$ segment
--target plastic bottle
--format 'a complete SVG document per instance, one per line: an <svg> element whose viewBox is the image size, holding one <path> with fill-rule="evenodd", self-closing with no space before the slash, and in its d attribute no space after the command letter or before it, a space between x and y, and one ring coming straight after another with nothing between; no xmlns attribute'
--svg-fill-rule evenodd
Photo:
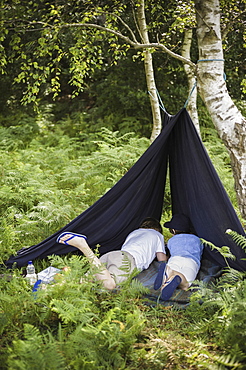
<svg viewBox="0 0 246 370"><path fill-rule="evenodd" d="M35 268L32 262L33 261L28 261L28 264L26 270L27 273L25 278L28 280L31 285L34 285L37 280L37 276L35 270Z"/></svg>

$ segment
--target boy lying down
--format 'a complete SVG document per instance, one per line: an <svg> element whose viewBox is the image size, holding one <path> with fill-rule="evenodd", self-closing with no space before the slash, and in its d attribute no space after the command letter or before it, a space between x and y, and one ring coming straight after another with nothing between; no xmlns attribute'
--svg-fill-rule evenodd
<svg viewBox="0 0 246 370"><path fill-rule="evenodd" d="M79 249L87 258L91 264L99 268L99 272L94 275L99 280L100 280L105 288L110 290L115 289L118 284L127 279L134 269L141 271L148 268L155 258L161 262L154 286L155 289L161 289L161 298L166 301L171 297L174 291L178 286L186 291L191 283L186 280L185 271L181 271L174 265L168 266L169 262L167 257L161 225L159 221L151 217L147 217L142 222L139 227L128 235L120 250L112 251L105 254L99 258L92 251L87 242L87 236L70 232L63 232L57 239L58 243L70 245ZM122 269L123 263L127 257L130 267L128 273L123 274ZM192 273L190 277L194 280L199 268ZM200 245L200 239L194 235L189 235L198 239ZM175 271L171 266L175 266ZM196 274L193 279L194 272Z"/></svg>

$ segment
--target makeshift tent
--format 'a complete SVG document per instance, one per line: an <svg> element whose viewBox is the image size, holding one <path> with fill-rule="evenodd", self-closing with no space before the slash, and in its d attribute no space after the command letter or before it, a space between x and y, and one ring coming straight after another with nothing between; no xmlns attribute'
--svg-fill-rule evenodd
<svg viewBox="0 0 246 370"><path fill-rule="evenodd" d="M40 259L53 254L61 255L76 250L75 248L56 243L57 236L64 231L71 231L87 235L89 245L93 248L98 244L102 245L99 250L101 254L120 248L125 238L133 229L137 228L144 217L150 216L160 219L162 212L168 161L170 169L170 182L173 213L184 213L190 217L197 235L211 242L217 246L229 245L232 253L236 256L236 260L228 260L233 269L246 270L246 261L242 260L246 256L225 232L229 228L245 236L244 231L221 182L206 152L187 111L184 107L180 112L173 116L165 114L163 129L158 137L129 171L103 196L94 204L64 227L37 245L21 249L16 256L12 256L5 264L10 268L15 262L19 267L26 265L28 260ZM223 267L225 262L222 256L217 252L205 247L204 257Z"/></svg>

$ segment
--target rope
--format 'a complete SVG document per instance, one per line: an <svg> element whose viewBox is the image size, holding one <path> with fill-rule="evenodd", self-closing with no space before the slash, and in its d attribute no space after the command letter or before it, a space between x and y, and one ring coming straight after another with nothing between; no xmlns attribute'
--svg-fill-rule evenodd
<svg viewBox="0 0 246 370"><path fill-rule="evenodd" d="M225 59L201 59L197 61L197 63L200 62L215 61L225 61ZM224 71L224 79L226 82L226 75Z"/></svg>
<svg viewBox="0 0 246 370"><path fill-rule="evenodd" d="M158 99L157 101L150 91L148 91L149 95L156 101L158 102L160 108L167 114L169 114L168 113L165 108L160 96L158 90L156 90L157 95ZM184 108L186 108L189 102L191 96L193 92L197 85L197 82L195 82L184 105ZM226 60L224 59L201 59L197 60L197 63L201 62L218 61L224 62ZM226 75L224 71L224 79L226 82Z"/></svg>
<svg viewBox="0 0 246 370"><path fill-rule="evenodd" d="M156 88L156 92L158 97L159 103L162 108L165 113L166 111L166 110L164 106L163 102L157 89Z"/></svg>
<svg viewBox="0 0 246 370"><path fill-rule="evenodd" d="M148 91L149 95L157 102L158 102L159 107L166 113L168 114L160 97L158 90L156 90L157 95L158 99L157 101L150 91Z"/></svg>
<svg viewBox="0 0 246 370"><path fill-rule="evenodd" d="M197 62L197 63L200 62L215 61L224 61L224 59L199 59Z"/></svg>
<svg viewBox="0 0 246 370"><path fill-rule="evenodd" d="M186 108L190 99L191 96L197 84L196 82L195 82L193 87L185 103L184 108ZM223 63L224 59L200 59L197 62L197 63L200 62L217 61L222 61ZM224 71L224 80L226 80L226 75Z"/></svg>
<svg viewBox="0 0 246 370"><path fill-rule="evenodd" d="M192 88L186 101L184 105L184 108L186 108L190 99L191 96L195 88L196 88L197 82L195 82Z"/></svg>

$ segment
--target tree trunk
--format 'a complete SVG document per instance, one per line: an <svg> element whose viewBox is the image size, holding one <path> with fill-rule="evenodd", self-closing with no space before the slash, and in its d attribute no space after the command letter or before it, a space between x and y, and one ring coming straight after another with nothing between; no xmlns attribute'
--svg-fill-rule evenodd
<svg viewBox="0 0 246 370"><path fill-rule="evenodd" d="M186 73L187 76L189 93L191 94L188 98L187 111L188 111L195 126L200 136L200 131L198 115L197 110L197 90L195 86L196 82L196 78L194 70L191 66L185 63L184 65L184 69ZM184 38L182 46L182 56L185 58L190 60L190 52L192 40L193 32L192 28L184 31Z"/></svg>
<svg viewBox="0 0 246 370"><path fill-rule="evenodd" d="M162 124L161 114L159 104L156 88L154 73L152 55L147 48L144 51L144 65L145 69L146 79L148 90L150 94L150 98L153 120L153 125L151 137L152 142L159 134L161 132ZM149 44L149 40L147 27L145 15L145 9L144 0L141 0L137 9L137 17L139 28L141 39L144 44Z"/></svg>
<svg viewBox="0 0 246 370"><path fill-rule="evenodd" d="M233 102L229 95L224 77L224 72L223 53L220 26L220 15L219 0L195 0L197 23L197 31L199 54L199 60L197 70L197 75L198 91L202 98L210 114L214 124L230 155L236 190L239 208L243 218L246 218L246 121Z"/></svg>

